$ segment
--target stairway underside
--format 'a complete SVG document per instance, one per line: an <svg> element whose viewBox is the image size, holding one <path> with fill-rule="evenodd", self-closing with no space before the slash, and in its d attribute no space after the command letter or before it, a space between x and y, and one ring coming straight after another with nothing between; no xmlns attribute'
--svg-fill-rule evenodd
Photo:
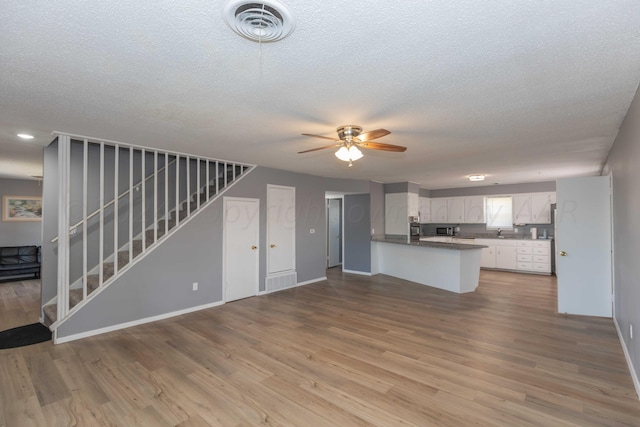
<svg viewBox="0 0 640 427"><path fill-rule="evenodd" d="M118 272L143 254L154 245L161 242L160 239L177 227L175 208L170 214L170 220L159 219L153 228L145 230L140 239L133 240L129 249L119 251L116 262ZM181 224L207 204L213 200L214 196L221 194L225 187L221 184L216 192L215 180L209 187L209 192L200 192L199 197L200 202L198 206L198 192L192 194L190 198L196 201L184 201L180 204L181 208L178 212L179 224ZM82 288L69 289L69 311L93 295L100 288L100 279L99 274L88 274L86 280L86 299ZM50 328L57 320L57 302L43 306L44 324ZM102 267L102 288L109 284L110 279L115 279L114 274L116 265L112 262L103 262ZM227 187L234 181L233 173L228 171L226 179ZM247 172L248 168L234 178L237 178Z"/></svg>

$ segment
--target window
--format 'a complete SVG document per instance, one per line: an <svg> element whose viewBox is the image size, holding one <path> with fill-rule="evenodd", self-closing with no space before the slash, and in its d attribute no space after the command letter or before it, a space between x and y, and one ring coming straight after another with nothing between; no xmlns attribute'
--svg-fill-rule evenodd
<svg viewBox="0 0 640 427"><path fill-rule="evenodd" d="M510 230L513 228L512 211L512 198L509 196L501 196L497 197L486 197L486 228L491 230L500 228Z"/></svg>

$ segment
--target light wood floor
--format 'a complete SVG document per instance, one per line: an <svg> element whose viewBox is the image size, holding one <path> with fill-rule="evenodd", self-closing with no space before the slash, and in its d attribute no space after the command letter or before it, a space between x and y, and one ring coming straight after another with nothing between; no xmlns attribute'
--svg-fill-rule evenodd
<svg viewBox="0 0 640 427"><path fill-rule="evenodd" d="M289 426L413 425L418 426L640 426L640 407L611 319L564 316L556 314L555 278L550 277L482 271L480 288L474 294L458 295L383 276L367 277L347 275L330 269L328 281L231 303L219 307L58 346L47 343L0 352L0 426L133 425L150 426L260 425ZM18 312L30 283L0 285L1 329L30 317Z"/></svg>

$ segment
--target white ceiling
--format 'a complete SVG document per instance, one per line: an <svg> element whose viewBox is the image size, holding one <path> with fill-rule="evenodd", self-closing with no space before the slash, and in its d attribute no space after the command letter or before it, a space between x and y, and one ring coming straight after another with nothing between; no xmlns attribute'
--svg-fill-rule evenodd
<svg viewBox="0 0 640 427"><path fill-rule="evenodd" d="M179 0L113 0L108 2L23 0L3 3L0 36L0 177L41 175L41 147L49 143L55 130L331 177L371 179L382 182L413 181L428 189L468 186L467 174L488 174L488 182L512 183L554 180L559 177L598 174L640 81L640 3L636 0L509 1L442 0L414 2L406 1L282 0L296 17L296 30L283 41L261 45L239 37L226 26L220 14L225 1ZM378 141L408 146L406 153L364 151L365 157L349 168L328 150L299 155L295 152L324 145L329 141L300 136L306 132L334 137L337 125L357 124L366 131L384 127L393 133ZM32 132L37 140L25 143L14 137L17 132Z"/></svg>

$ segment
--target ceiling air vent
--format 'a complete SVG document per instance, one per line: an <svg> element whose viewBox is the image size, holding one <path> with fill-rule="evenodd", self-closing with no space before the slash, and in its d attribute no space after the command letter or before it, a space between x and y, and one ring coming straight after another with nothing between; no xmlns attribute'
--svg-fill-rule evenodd
<svg viewBox="0 0 640 427"><path fill-rule="evenodd" d="M224 19L231 28L241 36L253 41L262 42L272 42L280 40L289 35L293 30L295 26L295 21L290 11L281 3L275 0L265 0L258 2L251 2L244 0L229 0L225 6L223 12Z"/></svg>

